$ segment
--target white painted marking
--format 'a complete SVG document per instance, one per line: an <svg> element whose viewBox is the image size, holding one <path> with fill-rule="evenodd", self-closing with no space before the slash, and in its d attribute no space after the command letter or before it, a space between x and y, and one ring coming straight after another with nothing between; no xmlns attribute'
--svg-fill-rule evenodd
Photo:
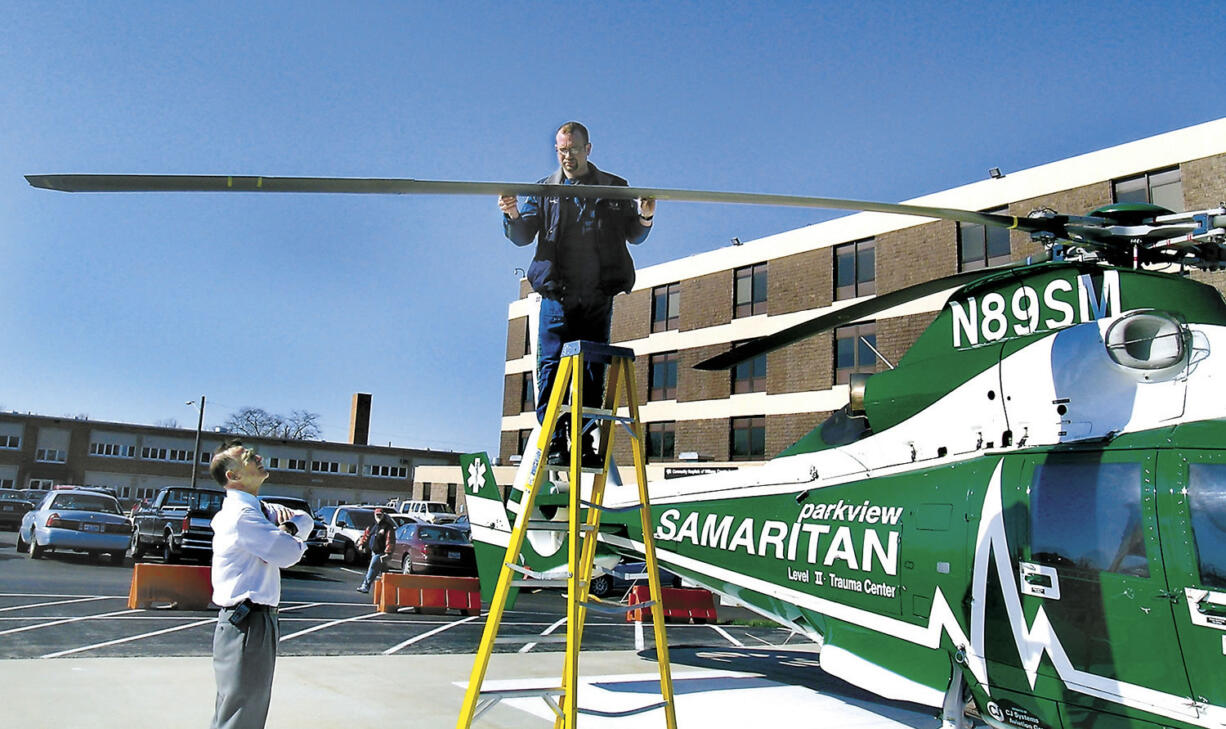
<svg viewBox="0 0 1226 729"><path fill-rule="evenodd" d="M349 572L353 574L362 575L364 578L366 571L364 570L356 570L346 567L340 567L341 570Z"/></svg>
<svg viewBox="0 0 1226 729"><path fill-rule="evenodd" d="M482 616L474 615L465 618L455 622L443 625L407 640L384 651L382 655L390 655L408 646L432 636L450 629L462 624L476 620Z"/></svg>
<svg viewBox="0 0 1226 729"><path fill-rule="evenodd" d="M280 637L280 643L297 637L337 625L376 617L382 614L376 611L349 618L331 621Z"/></svg>
<svg viewBox="0 0 1226 729"><path fill-rule="evenodd" d="M554 632L557 628L566 623L566 617L558 620L543 631L539 634L543 636L549 635ZM528 643L521 647L518 652L521 653L526 653L533 649L538 643Z"/></svg>
<svg viewBox="0 0 1226 729"><path fill-rule="evenodd" d="M718 625L710 624L709 627L734 645L740 647L744 647L744 643L734 637Z"/></svg>
<svg viewBox="0 0 1226 729"><path fill-rule="evenodd" d="M42 607L83 602L107 599L106 597L86 597L80 598L54 601L22 605L0 608L0 612L19 610Z"/></svg>
<svg viewBox="0 0 1226 729"><path fill-rule="evenodd" d="M98 648L130 642L146 638L216 623L217 618L208 618L183 625L123 638L42 655L40 658L55 658Z"/></svg>
<svg viewBox="0 0 1226 729"><path fill-rule="evenodd" d="M644 637L644 630L642 620L635 620L635 651L643 651L645 646Z"/></svg>
<svg viewBox="0 0 1226 729"><path fill-rule="evenodd" d="M102 618L133 613L142 612L141 610L124 610L113 612L56 620L49 622L32 625L0 631L0 635L5 635L17 633L64 624L86 620Z"/></svg>
<svg viewBox="0 0 1226 729"><path fill-rule="evenodd" d="M61 651L40 656L42 658L54 658L98 648L129 642L188 629L211 623L216 623L216 617L181 625L95 644ZM283 609L279 612L285 612L317 606L320 603L308 603Z"/></svg>

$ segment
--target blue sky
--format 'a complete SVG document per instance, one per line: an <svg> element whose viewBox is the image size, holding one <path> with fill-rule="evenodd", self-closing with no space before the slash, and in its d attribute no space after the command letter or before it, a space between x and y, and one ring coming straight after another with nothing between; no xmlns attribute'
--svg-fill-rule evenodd
<svg viewBox="0 0 1226 729"><path fill-rule="evenodd" d="M23 174L83 172L246 174L533 181L553 170L552 130L568 118L584 121L592 131L592 161L640 185L901 200L984 178L989 167L1020 169L1224 116L1222 2L591 3L129 2L0 2L0 262L0 409L127 422L196 421L185 401L208 395L207 427L243 406L318 412L327 440L345 440L352 392L373 393L371 442L452 450L497 450L507 310L532 253L503 239L495 200L480 198L175 194L64 194L29 188ZM633 253L642 267L830 218L821 211L662 203L651 238Z"/></svg>

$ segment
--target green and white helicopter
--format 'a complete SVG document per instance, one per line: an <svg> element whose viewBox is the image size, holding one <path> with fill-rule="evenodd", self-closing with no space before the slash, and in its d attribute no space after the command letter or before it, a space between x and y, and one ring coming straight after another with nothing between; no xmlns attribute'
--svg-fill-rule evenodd
<svg viewBox="0 0 1226 729"><path fill-rule="evenodd" d="M852 383L850 404L763 466L649 484L656 555L666 568L820 642L823 670L882 696L941 708L946 726L961 726L964 687L993 727L1226 727L1226 406L1226 354L1226 306L1215 288L1169 271L1219 268L1226 257L1226 208L1179 213L1139 204L1106 206L1081 217L1042 213L1026 218L951 209L837 199L642 188L374 179L95 175L30 176L33 185L68 191L205 191L555 195L788 205L898 213L1008 227L1028 232L1050 251L1049 260L945 278L874 298L738 347L699 365L717 370L921 296L956 288L936 318L894 369ZM519 497L541 455L530 446L505 505L485 453L465 458L468 511L483 573L497 575L519 510ZM608 569L623 555L642 554L640 515L620 516L614 511L602 518L598 563ZM523 559L538 575L567 570L564 535L551 531L528 533ZM621 486L614 467L603 501L609 507L638 502L637 489ZM566 494L541 494L535 505L563 520Z"/></svg>

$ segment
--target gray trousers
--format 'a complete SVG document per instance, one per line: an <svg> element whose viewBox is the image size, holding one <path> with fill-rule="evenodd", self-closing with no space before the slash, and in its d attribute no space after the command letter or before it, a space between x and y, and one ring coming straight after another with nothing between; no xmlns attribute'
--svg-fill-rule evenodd
<svg viewBox="0 0 1226 729"><path fill-rule="evenodd" d="M279 626L276 610L252 610L239 627L230 623L233 608L222 608L219 612L213 643L213 663L217 688L216 709L211 725L211 729L262 729L265 725L270 701L279 636Z"/></svg>

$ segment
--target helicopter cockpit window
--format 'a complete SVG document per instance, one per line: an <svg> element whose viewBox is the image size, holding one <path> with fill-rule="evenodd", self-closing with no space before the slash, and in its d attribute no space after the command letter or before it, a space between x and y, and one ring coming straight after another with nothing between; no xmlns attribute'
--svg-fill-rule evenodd
<svg viewBox="0 0 1226 729"><path fill-rule="evenodd" d="M1036 467L1030 491L1030 544L1032 560L1042 564L1088 571L1111 572L1143 577L1149 577L1141 509L1141 466L1136 463L1105 463L1087 459L1050 461Z"/></svg>
<svg viewBox="0 0 1226 729"><path fill-rule="evenodd" d="M1194 543L1198 557L1201 582L1206 587L1226 589L1226 466L1215 464L1190 464L1188 495Z"/></svg>

